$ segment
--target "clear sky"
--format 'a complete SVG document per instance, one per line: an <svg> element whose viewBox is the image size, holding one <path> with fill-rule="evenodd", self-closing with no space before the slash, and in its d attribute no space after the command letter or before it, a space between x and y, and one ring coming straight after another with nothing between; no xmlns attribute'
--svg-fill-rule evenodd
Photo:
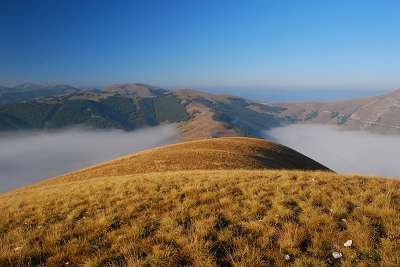
<svg viewBox="0 0 400 267"><path fill-rule="evenodd" d="M0 0L0 84L12 84L28 81L41 83L51 81L84 86L98 86L111 83L136 81L171 87L223 87L230 86L247 87L335 89L340 88L379 89L400 87L400 1L368 0L303 1L265 0L261 1L211 0L156 1L152 0L130 1L73 0L59 1L33 0L29 1Z"/></svg>

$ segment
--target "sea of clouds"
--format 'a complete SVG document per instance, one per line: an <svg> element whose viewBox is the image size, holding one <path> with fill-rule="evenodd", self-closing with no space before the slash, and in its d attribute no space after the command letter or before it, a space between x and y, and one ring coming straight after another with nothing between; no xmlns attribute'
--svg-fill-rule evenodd
<svg viewBox="0 0 400 267"><path fill-rule="evenodd" d="M332 126L309 124L297 124L279 128L275 128L265 133L267 139L271 139L294 149L308 156L334 170L343 173L358 173L368 175L390 176L400 178L400 162L399 158L400 144L400 136L374 134L363 131L343 131L336 127Z"/></svg>
<svg viewBox="0 0 400 267"><path fill-rule="evenodd" d="M37 131L5 133L0 134L0 193L17 187L35 182L42 179L59 175L124 155L141 150L165 144L174 143L178 141L178 133L176 125L165 125L154 127L128 132L120 130L91 130L75 128L67 130L52 132Z"/></svg>

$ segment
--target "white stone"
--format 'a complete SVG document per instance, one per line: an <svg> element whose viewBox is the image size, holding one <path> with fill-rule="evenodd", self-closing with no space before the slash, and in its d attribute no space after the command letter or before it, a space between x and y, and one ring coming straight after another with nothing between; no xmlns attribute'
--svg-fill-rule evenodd
<svg viewBox="0 0 400 267"><path fill-rule="evenodd" d="M338 252L333 252L332 255L334 259L338 259L342 257L342 253Z"/></svg>
<svg viewBox="0 0 400 267"><path fill-rule="evenodd" d="M284 257L285 260L288 261L291 259L290 255L286 254Z"/></svg>
<svg viewBox="0 0 400 267"><path fill-rule="evenodd" d="M352 240L347 240L344 244L345 247L351 247L353 242Z"/></svg>

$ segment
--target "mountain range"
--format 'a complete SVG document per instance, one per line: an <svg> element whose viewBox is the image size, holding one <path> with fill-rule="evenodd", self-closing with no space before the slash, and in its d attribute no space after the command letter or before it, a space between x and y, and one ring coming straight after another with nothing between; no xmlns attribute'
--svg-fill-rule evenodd
<svg viewBox="0 0 400 267"><path fill-rule="evenodd" d="M0 87L0 130L33 129L54 129L79 125L95 128L115 128L127 130L169 122L179 123L183 140L189 140L213 136L232 136L236 135L255 136L261 136L260 131L293 123L307 123L334 124L350 130L364 130L386 134L400 134L400 90L379 96L330 102L298 102L262 104L242 98L229 95L215 95L190 89L176 90L172 91L157 87L138 83L110 85L102 90L83 90L67 85L56 84L40 85L28 83L12 87Z"/></svg>
<svg viewBox="0 0 400 267"><path fill-rule="evenodd" d="M183 90L171 91L141 84L120 84L110 86L102 90L80 90L65 94L65 92L58 92L50 96L36 97L26 101L17 101L0 106L0 130L35 129L55 129L78 125L95 128L117 128L127 130L131 130L147 126L152 126L164 123L179 123L183 139L186 140L212 136L241 135L255 135L266 127L279 126L279 119L274 115L282 109L257 103L240 98L227 95L214 95L188 89Z"/></svg>
<svg viewBox="0 0 400 267"><path fill-rule="evenodd" d="M153 86L138 83L110 85L102 90L83 90L71 86L58 84L39 85L28 83L10 88L0 87L0 131L23 129L55 129L79 125L94 128L115 128L129 130L166 123L179 123L182 139L187 140L209 137L242 135L243 136L260 136L263 130L295 123L309 123L332 124L338 125L345 129L356 130L365 130L378 133L389 134L400 134L400 90L380 96L329 102L305 102L271 103L265 104L229 95L216 95L190 89L176 90L168 90Z"/></svg>

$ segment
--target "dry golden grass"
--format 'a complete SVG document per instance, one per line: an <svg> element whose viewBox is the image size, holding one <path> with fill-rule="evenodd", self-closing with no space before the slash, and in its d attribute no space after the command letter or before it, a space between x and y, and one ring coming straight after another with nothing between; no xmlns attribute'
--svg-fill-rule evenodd
<svg viewBox="0 0 400 267"><path fill-rule="evenodd" d="M255 139L238 138L192 142L142 152L35 185L0 195L0 266L289 266L400 266L400 181L381 178L341 175L329 171L265 170L259 168L289 168L301 163L316 167L316 163L287 148ZM340 259L333 259L332 252L343 253ZM343 247L346 240L353 240L352 247ZM209 170L192 170L200 167ZM158 160L167 160L162 165Z"/></svg>
<svg viewBox="0 0 400 267"><path fill-rule="evenodd" d="M141 173L169 171L194 170L221 169L225 170L234 169L292 169L315 170L328 170L326 167L303 155L291 149L281 145L261 139L240 137L226 137L219 138L199 140L181 143L173 145L165 146L136 153L114 160L72 173L39 183L38 185L59 183L63 183L68 181L136 174Z"/></svg>
<svg viewBox="0 0 400 267"><path fill-rule="evenodd" d="M0 199L0 266L27 266L41 264L45 266L64 266L67 262L71 266L182 266L188 265L199 266L297 266L400 266L400 182L392 180L339 175L329 172L276 171L248 170L214 171L210 170L154 173L86 180L46 186L5 194ZM341 252L344 256L336 261L331 256L334 251ZM346 249L343 245L348 238L354 241L352 247ZM285 262L284 255L290 255L290 260Z"/></svg>

